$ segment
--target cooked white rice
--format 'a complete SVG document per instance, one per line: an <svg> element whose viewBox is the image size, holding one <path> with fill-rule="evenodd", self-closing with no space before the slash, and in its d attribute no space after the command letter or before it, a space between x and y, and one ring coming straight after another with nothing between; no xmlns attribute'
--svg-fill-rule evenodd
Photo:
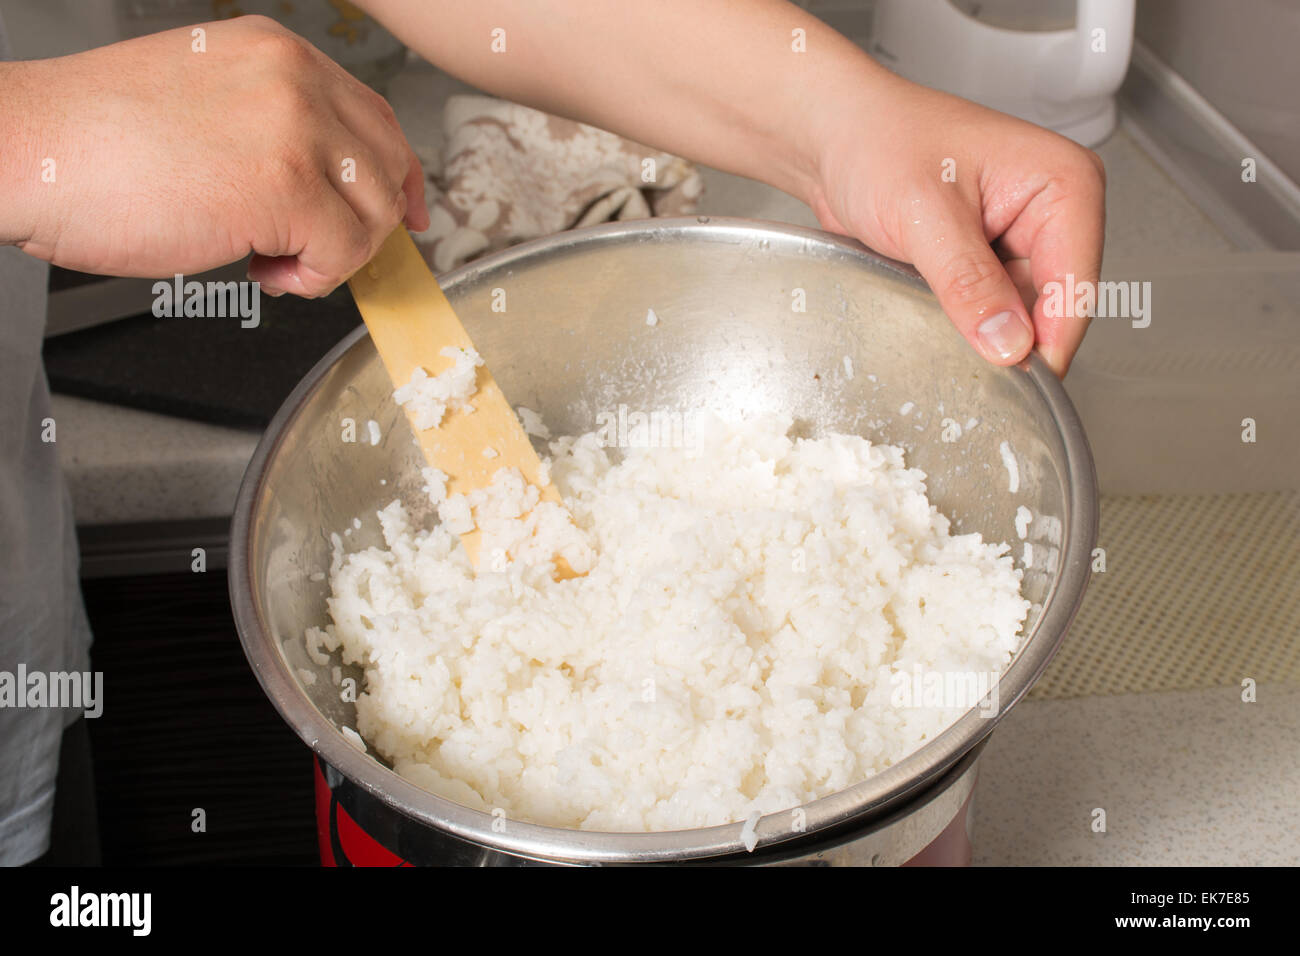
<svg viewBox="0 0 1300 956"><path fill-rule="evenodd" d="M537 492L504 470L489 492L447 498L439 472L425 471L445 524L418 530L398 500L378 513L387 545L336 558L330 574L332 626L308 634L311 656L341 648L342 661L364 666L365 688L357 702L357 730L410 781L471 807L556 826L628 831L710 826L791 808L857 783L897 762L956 719L966 707L896 707L896 675L930 672L1001 672L1019 645L1018 632L1028 610L1006 545L986 545L978 535L949 535L949 521L928 504L922 472L905 467L901 450L840 434L809 441L787 438L790 420L762 419L736 425L702 417L692 447L632 449L616 464L595 434L553 441L550 473L572 513L576 530L544 505L528 513ZM481 570L473 570L454 532L471 521L484 529ZM556 582L546 558L559 552L587 576ZM495 547L512 556L495 572L486 560Z"/></svg>
<svg viewBox="0 0 1300 956"><path fill-rule="evenodd" d="M473 349L461 349L448 346L442 349L440 354L453 360L453 365L437 376L429 376L423 368L416 367L408 383L394 390L394 399L408 410L417 429L430 429L439 425L448 409L461 409L469 407L468 397L474 393L478 367L484 364L480 355Z"/></svg>

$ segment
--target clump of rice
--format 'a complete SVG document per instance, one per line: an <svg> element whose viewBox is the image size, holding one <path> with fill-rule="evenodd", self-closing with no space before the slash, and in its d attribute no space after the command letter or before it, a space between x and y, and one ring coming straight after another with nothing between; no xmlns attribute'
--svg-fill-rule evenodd
<svg viewBox="0 0 1300 956"><path fill-rule="evenodd" d="M309 632L311 655L341 649L342 661L364 667L365 689L357 701L357 727L367 743L415 783L465 805L543 824L600 830L647 831L716 825L791 808L851 786L895 763L951 724L966 708L894 706L895 675L917 671L1001 672L1016 650L1027 609L1007 546L985 544L978 535L956 535L927 499L923 473L906 467L900 449L837 433L813 440L787 438L790 419L764 418L733 425L702 416L692 447L631 449L616 463L595 433L552 441L550 471L577 526L548 510L515 471L500 471L494 486L470 496L447 496L440 473L425 474L443 523L418 529L399 500L378 513L387 546L335 557L328 608L334 624ZM483 529L481 569L474 571L456 535L474 524ZM553 581L549 557L560 552L585 577ZM488 562L497 547L507 559Z"/></svg>
<svg viewBox="0 0 1300 956"><path fill-rule="evenodd" d="M468 399L476 390L477 368L485 363L474 349L462 349L448 346L442 349L440 354L453 360L452 366L437 376L431 376L422 368L415 369L409 382L394 391L394 399L408 410L416 428L423 430L438 427L448 410L473 409Z"/></svg>

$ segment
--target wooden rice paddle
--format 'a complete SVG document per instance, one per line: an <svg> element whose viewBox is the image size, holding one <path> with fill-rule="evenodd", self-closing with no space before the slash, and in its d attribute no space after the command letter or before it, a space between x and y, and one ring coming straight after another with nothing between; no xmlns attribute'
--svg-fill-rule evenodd
<svg viewBox="0 0 1300 956"><path fill-rule="evenodd" d="M407 384L417 367L434 377L452 366L452 360L440 353L449 346L465 350L474 345L404 226L399 226L387 239L369 264L353 275L347 283L395 388ZM538 486L540 461L517 417L486 365L477 368L477 391L470 399L474 412L450 409L438 427L421 431L407 415L428 463L448 475L447 494L466 493L490 485L494 474L501 468L517 467L527 482L539 488L542 500L563 504L553 484ZM477 563L479 531L473 530L461 538L470 558ZM556 555L556 578L577 576L564 559ZM482 453L489 447L499 454L489 459Z"/></svg>

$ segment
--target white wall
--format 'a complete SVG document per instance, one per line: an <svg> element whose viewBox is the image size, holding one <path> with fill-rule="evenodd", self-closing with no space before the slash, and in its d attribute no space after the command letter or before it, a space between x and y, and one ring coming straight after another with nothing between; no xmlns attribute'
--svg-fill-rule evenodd
<svg viewBox="0 0 1300 956"><path fill-rule="evenodd" d="M1300 0L1139 0L1137 7L1137 35L1142 42L1186 80L1295 181L1300 183Z"/></svg>

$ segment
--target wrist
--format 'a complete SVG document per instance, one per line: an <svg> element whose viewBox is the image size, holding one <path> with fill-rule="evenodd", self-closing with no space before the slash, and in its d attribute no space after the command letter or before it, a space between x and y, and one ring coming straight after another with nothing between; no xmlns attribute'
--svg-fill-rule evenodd
<svg viewBox="0 0 1300 956"><path fill-rule="evenodd" d="M791 98L795 109L800 111L794 134L800 144L799 166L804 172L800 192L794 194L812 208L824 224L829 194L843 190L846 171L859 166L864 153L881 148L896 138L889 130L894 121L889 114L900 91L895 86L906 83L873 60L855 44L838 34L833 34L835 47L832 55L821 59L817 69L810 71L805 89Z"/></svg>
<svg viewBox="0 0 1300 956"><path fill-rule="evenodd" d="M0 111L0 204L0 244L23 245L38 237L43 209L49 207L52 196L46 194L58 186L58 152L52 148L54 112L42 93L46 86L40 61L0 61L0 88L6 91L5 103Z"/></svg>

